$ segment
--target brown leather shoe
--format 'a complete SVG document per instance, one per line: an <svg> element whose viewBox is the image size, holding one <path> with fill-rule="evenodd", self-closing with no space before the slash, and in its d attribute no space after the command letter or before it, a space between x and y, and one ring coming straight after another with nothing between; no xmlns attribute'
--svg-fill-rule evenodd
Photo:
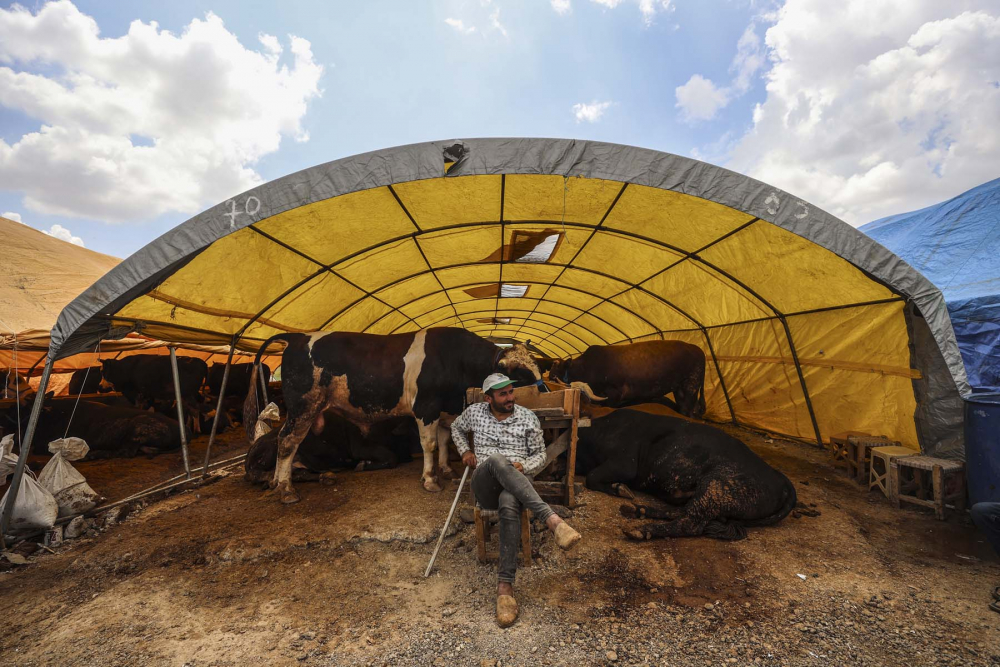
<svg viewBox="0 0 1000 667"><path fill-rule="evenodd" d="M497 599L497 604L496 615L499 628L506 628L514 624L518 616L518 606L514 597L509 595L499 595Z"/></svg>
<svg viewBox="0 0 1000 667"><path fill-rule="evenodd" d="M564 550L569 550L583 537L565 522L561 522L556 528L554 534L555 540L558 547Z"/></svg>

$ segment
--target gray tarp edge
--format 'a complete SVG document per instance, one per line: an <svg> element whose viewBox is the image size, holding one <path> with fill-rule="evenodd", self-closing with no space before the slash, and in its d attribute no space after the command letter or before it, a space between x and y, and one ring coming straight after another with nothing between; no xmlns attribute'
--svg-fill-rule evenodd
<svg viewBox="0 0 1000 667"><path fill-rule="evenodd" d="M923 315L961 396L970 394L965 371L942 294L933 284L893 253L843 221L788 193L743 175L693 159L641 148L598 142L563 139L496 138L437 141L380 150L332 161L265 183L202 212L138 250L65 307L52 330L49 358L59 359L96 344L101 326L85 326L96 317L108 317L171 273L171 268L182 264L221 237L272 216L306 204L370 188L445 176L444 151L460 144L462 157L447 175L542 174L596 178L660 188L711 200L777 225L831 251L912 301ZM234 207L254 196L261 205L253 215L244 212L233 215Z"/></svg>

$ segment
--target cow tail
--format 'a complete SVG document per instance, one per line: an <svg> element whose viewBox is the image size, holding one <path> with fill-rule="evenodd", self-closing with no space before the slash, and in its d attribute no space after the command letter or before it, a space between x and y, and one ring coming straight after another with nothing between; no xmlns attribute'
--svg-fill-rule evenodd
<svg viewBox="0 0 1000 667"><path fill-rule="evenodd" d="M243 421L249 442L253 440L258 416L262 410L258 396L259 386L260 359L270 344L278 340L287 341L287 334L278 334L266 340L259 349L253 363L250 381L250 387L243 405Z"/></svg>

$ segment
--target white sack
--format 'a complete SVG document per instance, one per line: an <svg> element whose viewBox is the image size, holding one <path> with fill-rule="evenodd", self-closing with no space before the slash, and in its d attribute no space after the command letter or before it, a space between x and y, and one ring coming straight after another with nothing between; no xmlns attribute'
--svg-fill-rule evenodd
<svg viewBox="0 0 1000 667"><path fill-rule="evenodd" d="M51 454L61 454L68 461L77 461L83 459L89 451L89 447L83 439L76 437L70 437L54 440L47 445Z"/></svg>
<svg viewBox="0 0 1000 667"><path fill-rule="evenodd" d="M254 441L272 430L271 426L264 420L270 419L275 420L280 418L280 414L278 406L271 401L258 416L257 422L255 426L254 437Z"/></svg>
<svg viewBox="0 0 1000 667"><path fill-rule="evenodd" d="M38 483L54 497L58 506L58 515L62 517L81 513L94 508L101 498L87 483L85 477L70 464L62 453L56 453L39 474ZM73 438L83 444L85 456L87 445L81 440ZM53 445L60 440L50 444L50 451Z"/></svg>
<svg viewBox="0 0 1000 667"><path fill-rule="evenodd" d="M9 529L12 535L25 534L48 530L53 526L57 518L59 510L58 505L52 494L39 485L26 468L25 473L21 480L11 517ZM5 506L9 489L0 502L0 506Z"/></svg>
<svg viewBox="0 0 1000 667"><path fill-rule="evenodd" d="M14 435L10 434L0 439L0 486L5 485L8 477L15 469L17 462L17 456L13 455L12 452L14 441Z"/></svg>

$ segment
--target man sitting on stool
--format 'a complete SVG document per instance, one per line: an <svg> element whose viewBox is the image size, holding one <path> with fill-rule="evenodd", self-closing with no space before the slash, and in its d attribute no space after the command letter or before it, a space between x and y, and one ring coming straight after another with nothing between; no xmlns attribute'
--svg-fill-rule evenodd
<svg viewBox="0 0 1000 667"><path fill-rule="evenodd" d="M513 382L504 375L496 373L487 377L481 387L488 401L469 406L451 425L452 438L466 466L474 469L470 486L479 505L486 510L499 510L499 552L497 621L500 628L514 624L518 614L517 603L512 595L520 544L520 518L522 507L526 507L554 533L556 545L568 551L582 536L563 521L537 494L529 478L544 467L546 452L540 422L533 412L515 404ZM467 433L473 433L475 453L469 447Z"/></svg>
<svg viewBox="0 0 1000 667"><path fill-rule="evenodd" d="M971 515L974 522L986 535L989 542L998 556L1000 556L1000 502L980 502L972 506ZM1000 612L1000 586L996 586L992 593L993 601L988 605L992 611Z"/></svg>

